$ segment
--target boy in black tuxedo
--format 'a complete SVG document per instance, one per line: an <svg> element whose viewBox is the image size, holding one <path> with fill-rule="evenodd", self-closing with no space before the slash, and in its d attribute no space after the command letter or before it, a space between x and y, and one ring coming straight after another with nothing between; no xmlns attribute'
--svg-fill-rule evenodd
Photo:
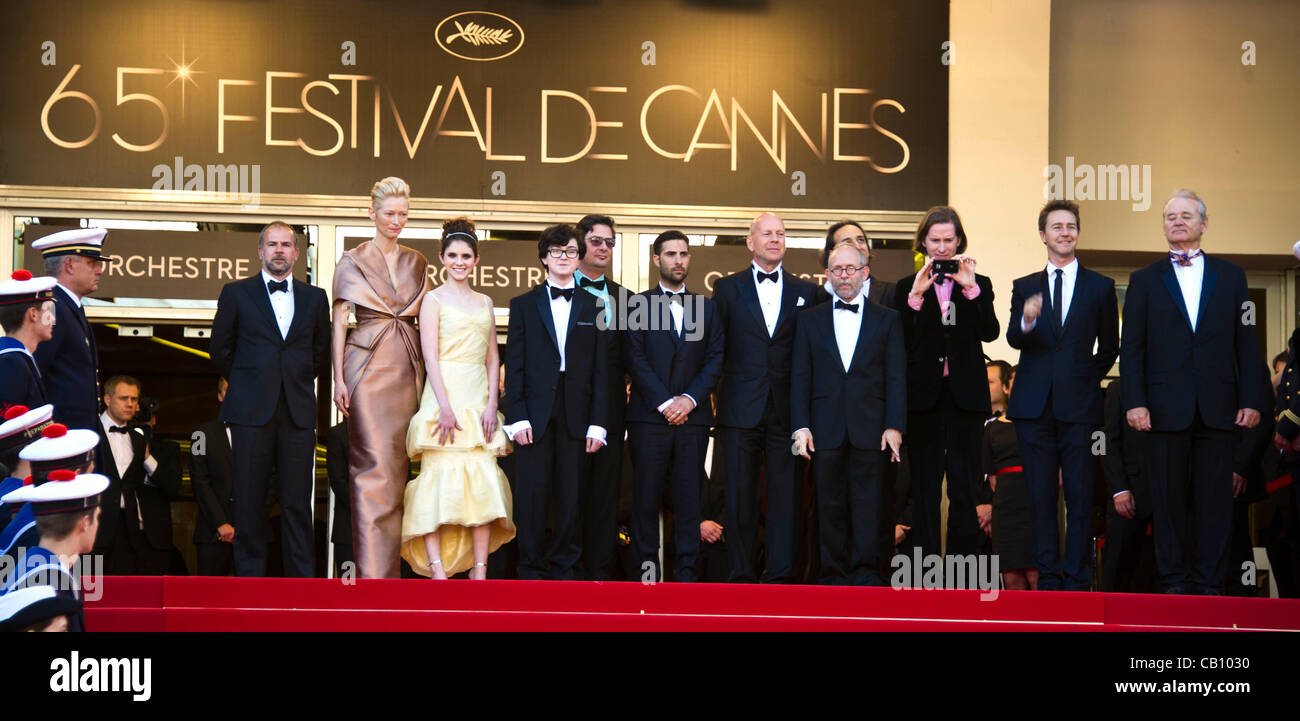
<svg viewBox="0 0 1300 721"><path fill-rule="evenodd" d="M580 496L590 474L589 455L605 446L608 407L608 337L597 329L598 300L590 293L577 291L573 273L585 249L582 234L570 225L556 225L543 230L538 243L538 257L548 271L545 283L511 300L505 359L506 376L505 431L515 444L517 471L514 507L520 556L519 577L523 579L577 580L582 549ZM545 535L548 505L553 508L552 533L548 544Z"/></svg>
<svg viewBox="0 0 1300 721"><path fill-rule="evenodd" d="M642 573L657 565L659 544L657 521L665 480L670 484L675 521L674 579L683 582L697 581L696 564L700 547L700 487L713 412L708 400L721 372L725 341L713 301L685 290L690 258L687 236L673 229L656 237L652 258L660 273L659 285L637 296L648 309L645 322L627 330L628 364L633 390L627 414L635 470L633 540ZM662 568L656 569L653 580L663 580Z"/></svg>
<svg viewBox="0 0 1300 721"><path fill-rule="evenodd" d="M828 257L828 273L837 295L832 303L822 303L799 315L793 353L790 415L795 437L794 452L813 460L817 491L822 583L836 585L883 585L878 570L886 549L882 532L886 451L890 462L898 462L907 413L906 357L899 314L869 301L862 292L866 256L853 244L841 244Z"/></svg>

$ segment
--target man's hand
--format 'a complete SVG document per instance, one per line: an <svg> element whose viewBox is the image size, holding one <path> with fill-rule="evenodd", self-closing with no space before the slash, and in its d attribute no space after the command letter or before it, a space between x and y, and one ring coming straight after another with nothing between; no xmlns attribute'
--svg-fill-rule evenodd
<svg viewBox="0 0 1300 721"><path fill-rule="evenodd" d="M532 428L525 428L515 433L513 442L518 445L530 445L533 441Z"/></svg>
<svg viewBox="0 0 1300 721"><path fill-rule="evenodd" d="M908 531L910 531L912 527L900 524L896 524L894 534L894 545L896 546L903 541Z"/></svg>
<svg viewBox="0 0 1300 721"><path fill-rule="evenodd" d="M1138 407L1127 411L1126 416L1129 425L1136 430L1141 431L1151 431L1150 413L1146 407Z"/></svg>
<svg viewBox="0 0 1300 721"><path fill-rule="evenodd" d="M690 412L695 409L695 404L687 397L679 395L673 398L672 402L664 409L662 413L670 425L681 425L685 423Z"/></svg>
<svg viewBox="0 0 1300 721"><path fill-rule="evenodd" d="M1113 501L1117 514L1127 519L1133 519L1135 515L1135 502L1132 492L1125 491L1118 494L1114 497Z"/></svg>
<svg viewBox="0 0 1300 721"><path fill-rule="evenodd" d="M918 299L923 297L924 293L933 285L934 280L930 273L933 262L933 258L927 257L922 267L916 274L910 294Z"/></svg>
<svg viewBox="0 0 1300 721"><path fill-rule="evenodd" d="M1260 414L1258 410L1247 408L1243 408L1238 410L1235 421L1236 425L1245 428L1253 428L1260 422Z"/></svg>
<svg viewBox="0 0 1300 721"><path fill-rule="evenodd" d="M973 258L964 255L960 255L955 258L959 263L959 272L952 276L953 280L964 289L968 289L976 286L975 272L976 262Z"/></svg>
<svg viewBox="0 0 1300 721"><path fill-rule="evenodd" d="M1022 314L1023 319L1026 325L1034 324L1041 313L1043 302L1042 293L1037 293L1026 299L1023 305Z"/></svg>
<svg viewBox="0 0 1300 721"><path fill-rule="evenodd" d="M900 449L902 441L902 436L901 432L895 429L886 429L882 435L881 444L881 450L884 451L887 447L891 452L891 462L898 462L901 460L900 453Z"/></svg>
<svg viewBox="0 0 1300 721"><path fill-rule="evenodd" d="M605 442L592 437L586 437L586 452L589 454L594 453L604 446Z"/></svg>
<svg viewBox="0 0 1300 721"><path fill-rule="evenodd" d="M988 474L987 478L990 488L992 492L996 493L996 474Z"/></svg>
<svg viewBox="0 0 1300 721"><path fill-rule="evenodd" d="M1289 441L1279 434L1275 434L1274 439L1274 443L1277 449L1283 451L1290 451L1300 453L1300 434L1293 440Z"/></svg>
<svg viewBox="0 0 1300 721"><path fill-rule="evenodd" d="M233 539L235 531L234 527L231 524L227 523L221 525L216 529L219 536L219 541L227 543L233 543Z"/></svg>
<svg viewBox="0 0 1300 721"><path fill-rule="evenodd" d="M976 509L980 529L987 535L992 536L992 504L977 504Z"/></svg>
<svg viewBox="0 0 1300 721"><path fill-rule="evenodd" d="M1247 483L1247 479L1239 474L1234 472L1232 481L1233 495L1234 498L1238 497L1245 491Z"/></svg>
<svg viewBox="0 0 1300 721"><path fill-rule="evenodd" d="M811 458L810 453L815 452L815 448L811 431L807 429L800 429L794 435L793 453L807 459Z"/></svg>
<svg viewBox="0 0 1300 721"><path fill-rule="evenodd" d="M700 530L701 541L705 543L716 543L721 537L724 530L722 526L711 520L701 521Z"/></svg>

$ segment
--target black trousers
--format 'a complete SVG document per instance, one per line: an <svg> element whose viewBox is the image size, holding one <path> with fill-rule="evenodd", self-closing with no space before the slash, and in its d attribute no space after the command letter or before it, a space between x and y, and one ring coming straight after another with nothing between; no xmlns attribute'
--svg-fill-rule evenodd
<svg viewBox="0 0 1300 721"><path fill-rule="evenodd" d="M762 423L754 428L721 427L719 436L722 446L726 479L728 548L731 555L731 581L736 582L753 582L758 580L758 536L760 513L760 464L765 467L766 494L765 533L766 569L762 577L763 582L788 583L793 581L795 552L799 531L801 470L792 452L791 430L780 419L770 392Z"/></svg>
<svg viewBox="0 0 1300 721"><path fill-rule="evenodd" d="M233 568L233 544L219 542L196 543L195 548L197 557L198 569L197 575L222 577L229 576Z"/></svg>
<svg viewBox="0 0 1300 721"><path fill-rule="evenodd" d="M617 519L624 447L624 429L621 424L611 423L607 434L607 444L591 456L590 478L583 491L581 507L583 546L583 571L585 580L605 581L611 579L617 538ZM620 398L626 390L619 389Z"/></svg>
<svg viewBox="0 0 1300 721"><path fill-rule="evenodd" d="M579 580L581 576L579 564L583 549L580 515L581 491L589 481L590 461L585 449L586 438L572 436L565 421L564 375L560 373L552 415L543 429L533 428L533 444L515 446L516 468L515 516L516 538L519 549L519 579ZM552 525L549 541L546 532L549 508Z"/></svg>
<svg viewBox="0 0 1300 721"><path fill-rule="evenodd" d="M1112 502L1107 514L1105 544L1102 554L1102 569L1100 589L1104 592L1152 593L1156 591L1155 582L1153 537L1149 534L1152 520L1150 516L1129 519L1119 515L1115 510Z"/></svg>
<svg viewBox="0 0 1300 721"><path fill-rule="evenodd" d="M935 409L911 412L908 423L913 499L914 535L925 554L939 554L943 548L941 529L941 506L943 482L947 478L948 509L946 550L948 554L968 555L977 553L982 538L974 505L973 489L981 474L981 443L985 418L979 413L959 409L954 405L948 379L941 381L940 396Z"/></svg>
<svg viewBox="0 0 1300 721"><path fill-rule="evenodd" d="M1093 424L1063 423L1046 414L1037 420L1018 420L1014 423L1023 467L1029 504L1032 553L1039 574L1038 589L1043 590L1091 591L1092 504L1095 475L1095 460L1091 453L1091 435L1096 428ZM1066 509L1066 541L1063 559L1060 550L1057 506L1058 488L1063 491ZM1049 396L1047 408L1052 408Z"/></svg>
<svg viewBox="0 0 1300 721"><path fill-rule="evenodd" d="M860 449L846 443L832 450L820 448L813 454L820 541L820 583L828 585L882 585L877 570L881 564L885 548L880 530L883 519L885 455L878 449Z"/></svg>
<svg viewBox="0 0 1300 721"><path fill-rule="evenodd" d="M234 505L235 520L234 559L236 574L242 577L262 577L267 571L268 525L266 515L266 498L271 468L275 466L281 512L282 557L285 577L312 577L314 573L314 558L312 496L314 473L315 430L294 425L282 390L277 409L266 424L258 426L231 424L232 446L232 471L235 482Z"/></svg>
<svg viewBox="0 0 1300 721"><path fill-rule="evenodd" d="M118 513L116 529L105 554L105 574L110 575L166 575L170 564L170 549L162 550L153 548L139 526L139 519L135 514L133 505L126 509L116 508L104 508L101 513Z"/></svg>
<svg viewBox="0 0 1300 721"><path fill-rule="evenodd" d="M629 428L633 438L632 455L635 470L634 491L633 542L638 566L644 572L654 568L654 581L663 581L664 573L658 559L659 545L658 518L665 485L670 489L674 519L672 568L674 581L693 582L699 580L696 568L700 549L700 531L701 515L700 486L704 471L704 458L708 441L708 427L695 425L670 426L648 423L630 423Z"/></svg>
<svg viewBox="0 0 1300 721"><path fill-rule="evenodd" d="M1182 587L1189 591L1221 592L1228 564L1233 503L1232 487L1234 431L1209 428L1204 424L1198 412L1189 429L1175 432L1149 432L1147 446L1154 524L1154 535L1157 569L1165 587Z"/></svg>

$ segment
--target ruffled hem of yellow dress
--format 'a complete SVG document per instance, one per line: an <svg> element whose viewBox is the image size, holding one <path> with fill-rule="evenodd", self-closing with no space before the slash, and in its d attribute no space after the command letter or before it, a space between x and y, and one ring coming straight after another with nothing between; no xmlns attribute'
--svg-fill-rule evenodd
<svg viewBox="0 0 1300 721"><path fill-rule="evenodd" d="M406 485L402 533L401 554L415 572L425 576L431 575L423 536L439 530L443 568L448 577L474 566L471 527L491 524L489 554L515 537L515 527L511 519L512 498L506 477L497 464L492 452L481 448L458 452L434 451L423 454L419 476Z"/></svg>
<svg viewBox="0 0 1300 721"><path fill-rule="evenodd" d="M426 451L468 451L484 449L496 456L503 456L511 453L512 447L503 430L504 416L497 411L497 426L490 440L485 437L481 423L483 408L462 408L455 414L460 430L455 431L453 440L445 445L439 445L435 432L438 424L439 411L434 403L427 408L421 408L408 427L407 450L409 458L416 458Z"/></svg>

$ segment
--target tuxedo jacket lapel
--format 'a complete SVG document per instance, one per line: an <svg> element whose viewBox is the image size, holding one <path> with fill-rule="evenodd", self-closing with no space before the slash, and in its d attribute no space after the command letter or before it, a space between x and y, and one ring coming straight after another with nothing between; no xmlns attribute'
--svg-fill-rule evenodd
<svg viewBox="0 0 1300 721"><path fill-rule="evenodd" d="M301 327L309 315L308 306L310 302L310 286L294 279L291 282L291 287L294 294L294 314L288 331L285 337L286 341Z"/></svg>
<svg viewBox="0 0 1300 721"><path fill-rule="evenodd" d="M279 337L279 326L269 299L268 291L260 273L252 278L247 288L252 297L253 304L260 309L265 319L270 325L277 337Z"/></svg>
<svg viewBox="0 0 1300 721"><path fill-rule="evenodd" d="M553 345L557 352L557 358L559 353L559 346L557 334L550 306L550 297L547 283L544 283L535 289L537 307L543 324L548 332Z"/></svg>
<svg viewBox="0 0 1300 721"><path fill-rule="evenodd" d="M767 329L760 302L757 293L753 268L752 265L741 272L747 276L745 282L739 283L740 302L752 315L763 335L767 336Z"/></svg>
<svg viewBox="0 0 1300 721"><path fill-rule="evenodd" d="M1204 256L1204 264L1202 286L1198 304L1198 317L1197 330L1204 326L1205 313L1207 308L1207 305L1217 279L1217 274L1213 269L1209 256Z"/></svg>
<svg viewBox="0 0 1300 721"><path fill-rule="evenodd" d="M1161 277L1163 283L1172 297L1173 302L1180 312L1189 330L1192 329L1189 312L1187 308L1179 285L1174 272L1172 263L1168 263ZM1205 284L1203 281L1202 288L1202 298L1204 298Z"/></svg>

